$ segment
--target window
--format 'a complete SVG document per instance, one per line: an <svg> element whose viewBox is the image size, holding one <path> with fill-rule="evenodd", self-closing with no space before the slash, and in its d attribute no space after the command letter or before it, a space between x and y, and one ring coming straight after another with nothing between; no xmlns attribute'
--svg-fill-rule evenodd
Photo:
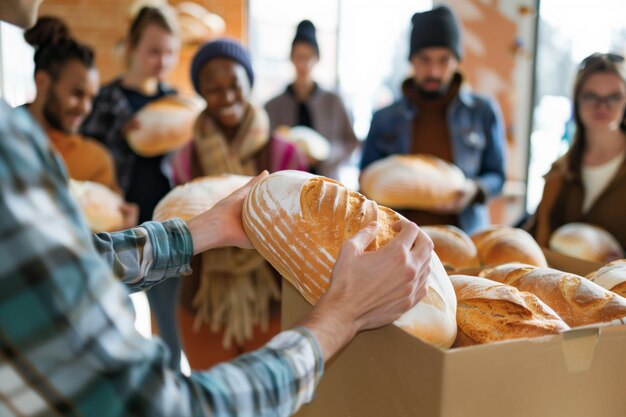
<svg viewBox="0 0 626 417"><path fill-rule="evenodd" d="M0 95L12 106L17 106L33 100L35 96L35 87L33 77L34 71L33 52L33 48L24 41L23 36L23 30L15 26L4 23L0 23Z"/></svg>
<svg viewBox="0 0 626 417"><path fill-rule="evenodd" d="M533 213L541 199L545 175L553 162L567 151L573 133L570 121L572 106L571 98L576 70L579 63L587 56L595 52L616 52L622 54L626 53L626 28L623 17L626 12L626 4L621 0L541 0L540 7L536 71L536 96L530 145L527 209Z"/></svg>

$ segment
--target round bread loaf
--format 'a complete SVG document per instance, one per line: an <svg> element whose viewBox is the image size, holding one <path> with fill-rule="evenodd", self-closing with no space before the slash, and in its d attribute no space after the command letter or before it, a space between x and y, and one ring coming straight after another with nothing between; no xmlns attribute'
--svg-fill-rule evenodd
<svg viewBox="0 0 626 417"><path fill-rule="evenodd" d="M103 232L110 232L118 230L122 228L124 224L124 219L121 210L121 206L123 202L122 198L107 187L101 184L89 181L81 181L70 179L69 188L70 192L78 202L87 220L92 231L96 233Z"/></svg>
<svg viewBox="0 0 626 417"><path fill-rule="evenodd" d="M599 263L606 263L626 257L623 249L615 238L607 231L597 226L583 223L568 223L558 228L552 235L549 242L550 249L569 256Z"/></svg>
<svg viewBox="0 0 626 417"><path fill-rule="evenodd" d="M547 305L537 297L527 292L518 291L516 288L483 278L461 275L451 275L451 279L457 298L457 317L458 331L454 347L467 346L517 338L534 337L555 334L569 329L568 325Z"/></svg>
<svg viewBox="0 0 626 417"><path fill-rule="evenodd" d="M513 262L518 262L543 267L547 267L547 262L541 249L534 239L528 233L521 229L501 226L495 226L470 236L476 245L480 259L483 265L496 265Z"/></svg>
<svg viewBox="0 0 626 417"><path fill-rule="evenodd" d="M433 226L423 226L422 230L428 234L434 244L434 250L444 266L449 271L470 268L475 268L480 266L480 261L478 257L478 253L475 245L468 235L458 228L450 225L437 225Z"/></svg>
<svg viewBox="0 0 626 417"><path fill-rule="evenodd" d="M363 172L360 180L361 190L367 197L376 201L381 204L398 209L431 209L454 202L465 185L466 179L463 173L459 168L452 164L430 155L393 155L377 161L368 166Z"/></svg>
<svg viewBox="0 0 626 417"><path fill-rule="evenodd" d="M515 262L507 263L484 269L479 274L478 276L494 281L507 284L514 281L520 276L528 272L537 268L536 266Z"/></svg>
<svg viewBox="0 0 626 417"><path fill-rule="evenodd" d="M623 297L626 297L626 259L621 259L612 262L604 266L598 270L587 276L587 278L604 288L609 290Z"/></svg>
<svg viewBox="0 0 626 417"><path fill-rule="evenodd" d="M211 208L218 202L230 194L250 181L252 177L228 174L221 176L215 176L199 177L188 183L178 186L173 189L165 196L160 201L155 208L153 215L153 219L157 221L162 221L177 217L186 221L198 215Z"/></svg>
<svg viewBox="0 0 626 417"><path fill-rule="evenodd" d="M515 269L515 264L508 264L484 271L480 274L490 278L501 279L502 283L516 287L521 291L527 291L535 295L548 305L571 327L591 324L611 322L618 323L626 323L626 299L606 289L583 277L549 268L536 268L526 265L521 265L519 269Z"/></svg>
<svg viewBox="0 0 626 417"><path fill-rule="evenodd" d="M276 129L276 133L281 137L294 144L306 155L311 159L318 161L324 161L328 159L330 155L330 144L328 140L316 131L306 126L296 126L292 127L284 126L280 126Z"/></svg>
<svg viewBox="0 0 626 417"><path fill-rule="evenodd" d="M384 245L397 234L391 226L401 217L397 213L376 203L330 179L297 171L280 171L256 183L245 200L243 210L243 223L246 233L257 250L289 281L295 286L308 302L314 304L326 290L330 282L331 272L343 243L376 219L380 225L377 237L367 250L376 250ZM436 346L447 348L454 342L456 331L456 301L451 284L440 261L433 255L430 274L428 295L413 308L398 319L395 324L409 333Z"/></svg>
<svg viewBox="0 0 626 417"><path fill-rule="evenodd" d="M127 137L129 145L134 152L142 156L149 157L165 154L185 145L193 138L193 132L195 121L202 109L201 103L195 99L173 95L169 95L148 104L136 113L135 117L139 124L138 128L128 132Z"/></svg>

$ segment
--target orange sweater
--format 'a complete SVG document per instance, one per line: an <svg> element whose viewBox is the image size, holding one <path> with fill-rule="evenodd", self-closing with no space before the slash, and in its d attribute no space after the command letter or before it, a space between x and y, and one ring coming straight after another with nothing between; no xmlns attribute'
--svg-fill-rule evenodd
<svg viewBox="0 0 626 417"><path fill-rule="evenodd" d="M47 133L53 146L61 155L69 172L69 176L74 179L84 181L92 181L105 185L117 193L121 193L120 188L117 182L113 160L111 155L107 149L95 140L81 136L77 134L67 134L61 131L53 129L48 129Z"/></svg>

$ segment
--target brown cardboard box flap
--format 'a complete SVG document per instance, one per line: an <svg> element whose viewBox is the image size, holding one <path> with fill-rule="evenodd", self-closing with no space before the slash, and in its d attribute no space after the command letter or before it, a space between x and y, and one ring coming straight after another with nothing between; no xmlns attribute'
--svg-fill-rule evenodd
<svg viewBox="0 0 626 417"><path fill-rule="evenodd" d="M626 416L626 325L577 329L560 335L507 341L445 351L429 345L392 326L361 333L327 365L314 400L297 413L297 417L377 417L400 416L449 417L555 417ZM291 285L285 284L283 288L283 327L290 327L311 308Z"/></svg>

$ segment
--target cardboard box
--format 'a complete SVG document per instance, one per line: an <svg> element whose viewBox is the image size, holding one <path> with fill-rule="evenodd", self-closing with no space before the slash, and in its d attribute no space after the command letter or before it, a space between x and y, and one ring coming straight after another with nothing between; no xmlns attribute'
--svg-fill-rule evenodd
<svg viewBox="0 0 626 417"><path fill-rule="evenodd" d="M542 250L550 267L566 272L574 273L578 275L585 276L601 268L604 264L589 261L582 259L564 255L546 248L542 248Z"/></svg>
<svg viewBox="0 0 626 417"><path fill-rule="evenodd" d="M556 336L509 341L444 351L424 343L392 325L380 329L361 333L329 363L313 401L297 413L296 417L474 417L626 417L626 326L581 328ZM310 310L310 306L290 284L283 285L283 325L288 328Z"/></svg>

